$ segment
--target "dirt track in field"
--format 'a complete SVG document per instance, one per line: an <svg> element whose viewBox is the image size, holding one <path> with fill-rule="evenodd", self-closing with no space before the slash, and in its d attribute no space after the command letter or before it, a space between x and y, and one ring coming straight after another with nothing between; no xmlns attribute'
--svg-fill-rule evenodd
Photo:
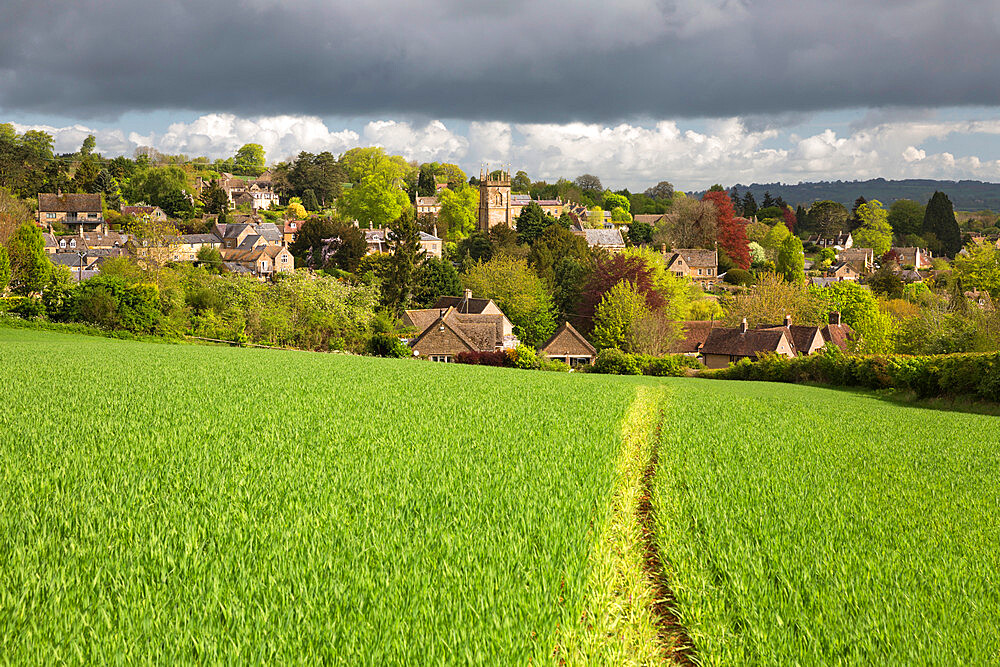
<svg viewBox="0 0 1000 667"><path fill-rule="evenodd" d="M648 583L654 593L653 611L665 660L675 664L695 667L693 643L676 612L676 599L665 580L663 563L656 540L655 512L652 503L652 490L658 458L658 446L660 434L663 427L664 415L661 409L654 436L654 444L652 454L643 473L642 484L642 493L637 508L636 519L639 524L644 544L644 568Z"/></svg>

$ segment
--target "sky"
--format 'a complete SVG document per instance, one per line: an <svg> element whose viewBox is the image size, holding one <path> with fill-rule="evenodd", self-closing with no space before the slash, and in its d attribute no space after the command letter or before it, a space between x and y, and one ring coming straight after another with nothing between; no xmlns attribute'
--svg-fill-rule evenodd
<svg viewBox="0 0 1000 667"><path fill-rule="evenodd" d="M95 134L100 153L131 155L139 145L193 156L228 157L245 142L261 143L272 163L305 151L338 153L355 146L377 145L416 161L454 162L473 174L486 162L526 171L533 180L597 174L607 186L640 190L664 179L685 190L738 183L883 178L1000 179L1000 9L998 0L838 0L508 0L502 3L384 0L244 0L240 1L4 0L0 25L0 121L53 133L59 153L76 150L87 134Z"/></svg>

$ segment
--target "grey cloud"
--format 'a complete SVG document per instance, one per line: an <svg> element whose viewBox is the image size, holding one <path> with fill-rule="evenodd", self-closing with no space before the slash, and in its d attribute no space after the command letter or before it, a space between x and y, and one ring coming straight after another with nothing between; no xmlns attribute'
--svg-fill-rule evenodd
<svg viewBox="0 0 1000 667"><path fill-rule="evenodd" d="M0 29L0 110L89 118L159 109L230 112L245 116L287 113L325 116L398 115L533 122L606 121L628 118L755 116L760 127L783 123L766 117L793 112L879 106L916 107L1000 104L1000 89L989 83L1000 78L1000 13L994 0L903 2L803 0L736 1L665 0L559 0L499 3L314 0L293 3L259 0L208 3L179 0L155 2L7 0Z"/></svg>

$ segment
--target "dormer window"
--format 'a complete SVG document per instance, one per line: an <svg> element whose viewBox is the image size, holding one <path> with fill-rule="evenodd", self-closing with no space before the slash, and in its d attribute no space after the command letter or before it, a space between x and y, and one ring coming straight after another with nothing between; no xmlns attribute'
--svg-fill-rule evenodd
<svg viewBox="0 0 1000 667"><path fill-rule="evenodd" d="M65 239L61 239L59 242L59 246L60 248L64 248L66 247L66 243Z"/></svg>
<svg viewBox="0 0 1000 667"><path fill-rule="evenodd" d="M70 246L71 248L75 248L77 244L75 239L72 239L70 242Z"/></svg>

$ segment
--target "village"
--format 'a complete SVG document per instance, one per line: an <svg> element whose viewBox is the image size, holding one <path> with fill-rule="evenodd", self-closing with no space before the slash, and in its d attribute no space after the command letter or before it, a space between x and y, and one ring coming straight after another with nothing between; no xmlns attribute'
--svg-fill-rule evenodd
<svg viewBox="0 0 1000 667"><path fill-rule="evenodd" d="M421 166L412 199L413 275L431 266L450 280L423 288L420 303L411 296L397 300L398 321L392 332L414 358L458 363L485 354L510 353L525 345L572 370L593 363L601 349L612 347L631 353L686 355L713 369L766 355L791 357L814 354L830 344L844 352L877 349L872 342L879 332L856 332L833 306L752 312L733 307L748 294L774 290L755 278L771 272L783 284L819 291L847 283L887 297L943 290L952 267L925 247L887 245L893 234L880 203L856 202L855 210L883 216L877 234L857 221L852 231L845 211L836 232L794 234L796 213L783 201L765 200L760 208L748 197L714 188L699 203L671 191L666 200L645 196L644 204L665 212L631 214L629 197L592 188L584 176L564 190L569 198L532 196L523 173L483 165L477 178L455 180L456 166ZM195 177L187 203L205 205L201 219L181 221L156 204L122 202L110 213L103 193L38 193L34 216L48 260L78 283L96 278L112 259L158 267L185 264L267 282L298 271L321 271L351 282L363 274L377 284L385 283L398 244L391 220L352 220L332 227L302 205L303 198L281 196L282 170L261 168L256 175L242 178L228 172ZM546 325L529 333L520 313L507 316L502 307L518 298L480 280L477 294L455 277L499 255L524 259L539 276L539 257L548 256ZM646 301L625 317L614 334L595 332L617 304L605 300L615 285L624 281ZM574 256L576 263L620 273L585 307L588 268L569 278L556 277L557 264ZM980 309L993 310L989 290L970 285L963 294ZM454 192L464 195L465 234L455 225ZM968 247L1000 249L1000 241L968 234ZM677 283L670 290L641 284L652 275L668 276ZM659 334L641 335L636 330L659 326ZM320 210L312 190L304 199ZM375 151L382 164L399 164ZM812 209L831 208L832 202L821 202ZM569 293L564 304L552 297ZM797 217L809 216L800 205ZM587 206L599 198L604 206ZM303 231L309 240L296 242Z"/></svg>

